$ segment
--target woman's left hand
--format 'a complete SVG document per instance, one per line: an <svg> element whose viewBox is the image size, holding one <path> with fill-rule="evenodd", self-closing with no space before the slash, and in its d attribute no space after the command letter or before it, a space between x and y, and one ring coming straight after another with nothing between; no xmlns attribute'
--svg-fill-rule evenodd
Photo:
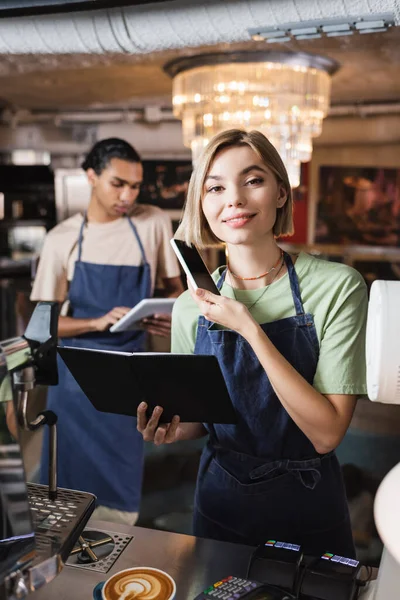
<svg viewBox="0 0 400 600"><path fill-rule="evenodd" d="M227 297L214 294L208 290L200 289L194 290L188 281L189 290L193 299L197 304L202 315L210 321L215 322L227 328L235 331L244 336L244 332L248 329L249 325L256 323L245 305L233 299Z"/></svg>

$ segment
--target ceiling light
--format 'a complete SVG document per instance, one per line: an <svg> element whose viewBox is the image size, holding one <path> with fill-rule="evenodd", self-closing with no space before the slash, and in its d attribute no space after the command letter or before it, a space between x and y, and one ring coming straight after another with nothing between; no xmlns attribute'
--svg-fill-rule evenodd
<svg viewBox="0 0 400 600"><path fill-rule="evenodd" d="M176 117L182 120L184 146L191 148L194 163L203 149L214 135L224 130L232 128L256 129L263 132L278 150L286 166L293 187L299 185L300 163L309 161L312 153L312 138L320 135L323 121L329 107L331 80L330 75L337 70L338 64L328 58L302 53L266 52L228 52L202 55L177 59L167 64L164 69L173 79L173 110Z"/></svg>

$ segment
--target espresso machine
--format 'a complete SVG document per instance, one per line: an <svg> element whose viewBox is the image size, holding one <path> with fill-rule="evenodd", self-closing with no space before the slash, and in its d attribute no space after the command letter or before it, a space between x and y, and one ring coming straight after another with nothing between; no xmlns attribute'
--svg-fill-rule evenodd
<svg viewBox="0 0 400 600"><path fill-rule="evenodd" d="M0 599L20 600L52 580L60 571L78 540L95 507L95 497L88 493L58 488L56 477L57 416L51 411L44 411L30 421L27 416L29 393L36 385L56 385L58 381L57 368L57 333L58 303L45 302L37 304L24 335L0 342ZM9 432L6 421L6 412L3 408L13 402L13 411L7 410L9 419L17 419L18 427L33 430L46 425L50 429L49 486L27 483L19 443Z"/></svg>

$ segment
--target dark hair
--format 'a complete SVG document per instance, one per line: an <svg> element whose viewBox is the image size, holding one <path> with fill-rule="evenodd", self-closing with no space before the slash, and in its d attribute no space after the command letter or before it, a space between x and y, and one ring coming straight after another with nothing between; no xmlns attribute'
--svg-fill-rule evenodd
<svg viewBox="0 0 400 600"><path fill-rule="evenodd" d="M100 141L95 144L89 152L81 165L82 169L86 171L91 168L94 170L97 175L100 175L105 168L109 165L111 159L116 158L130 162L137 163L141 163L141 158L134 148L127 142L118 138L109 138Z"/></svg>

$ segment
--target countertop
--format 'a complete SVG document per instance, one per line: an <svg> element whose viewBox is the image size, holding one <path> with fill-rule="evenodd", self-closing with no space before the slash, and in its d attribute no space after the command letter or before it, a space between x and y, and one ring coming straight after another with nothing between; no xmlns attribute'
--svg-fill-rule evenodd
<svg viewBox="0 0 400 600"><path fill-rule="evenodd" d="M30 595L31 600L91 600L94 587L100 582L105 580L118 571L135 566L149 566L158 568L167 572L174 578L177 587L176 600L190 600L211 584L231 574L240 577L245 577L249 560L254 549L253 547L198 538L192 536L166 532L99 521L89 521L87 528L122 533L134 536L112 567L106 574L66 565L59 576L46 586Z"/></svg>

